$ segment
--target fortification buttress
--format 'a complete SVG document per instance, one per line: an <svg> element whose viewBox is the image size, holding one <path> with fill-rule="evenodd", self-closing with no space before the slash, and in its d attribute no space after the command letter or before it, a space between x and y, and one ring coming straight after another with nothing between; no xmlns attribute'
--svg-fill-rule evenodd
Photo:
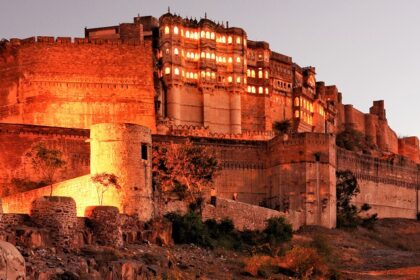
<svg viewBox="0 0 420 280"><path fill-rule="evenodd" d="M152 191L151 172L151 132L149 128L133 124L115 124L105 123L91 126L91 175L102 173L111 173L118 176L122 190L112 195L105 193L104 200L104 205L118 205L121 212L131 215L136 213L142 221L149 221L153 215Z"/></svg>

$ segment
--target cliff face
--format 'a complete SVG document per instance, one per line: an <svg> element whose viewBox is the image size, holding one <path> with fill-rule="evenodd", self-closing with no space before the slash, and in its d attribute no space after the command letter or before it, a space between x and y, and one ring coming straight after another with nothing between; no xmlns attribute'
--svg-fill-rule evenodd
<svg viewBox="0 0 420 280"><path fill-rule="evenodd" d="M69 38L55 40L49 37L39 37L25 40L14 40L4 45L1 51L0 68L0 122L31 124L75 128L89 128L92 124L106 122L121 122L143 124L155 130L153 74L152 51L151 42L132 41L128 42L118 41L112 42L77 40L73 43Z"/></svg>

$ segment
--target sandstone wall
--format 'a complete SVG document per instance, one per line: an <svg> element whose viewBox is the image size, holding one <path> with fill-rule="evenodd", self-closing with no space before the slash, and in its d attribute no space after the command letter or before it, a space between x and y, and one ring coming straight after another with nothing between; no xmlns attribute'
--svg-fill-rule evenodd
<svg viewBox="0 0 420 280"><path fill-rule="evenodd" d="M349 170L353 172L358 180L360 188L360 193L353 201L360 206L364 203L369 203L372 207L371 213L377 213L380 218L392 217L415 218L417 209L416 204L417 200L416 198L418 185L419 183L418 178L419 172L416 164L404 158L396 156L387 160L382 160L365 155L361 155L344 150L338 148L337 157L337 170Z"/></svg>
<svg viewBox="0 0 420 280"><path fill-rule="evenodd" d="M203 217L203 220L214 219L219 222L225 218L231 219L236 229L241 230L264 230L267 223L267 219L274 217L282 216L286 218L289 223L291 223L295 230L299 228L302 224L300 224L298 219L278 211L244 203L227 199L218 199L216 207L210 204L205 205L202 213Z"/></svg>
<svg viewBox="0 0 420 280"><path fill-rule="evenodd" d="M72 197L76 202L77 212L77 216L84 218L85 210L88 206L97 205L99 204L98 198L95 186L91 182L90 175L86 175L84 176L61 182L53 185L53 196L65 196ZM12 213L29 214L31 209L32 202L36 199L42 196L49 196L50 192L50 186L2 198L3 210L4 213ZM110 189L104 196L111 198L115 195L114 189ZM118 206L117 203L110 203L107 205ZM112 201L110 198L108 201Z"/></svg>
<svg viewBox="0 0 420 280"><path fill-rule="evenodd" d="M40 142L44 142L48 148L56 149L61 151L66 162L65 166L56 175L56 181L62 181L67 179L74 178L89 173L89 144L85 142L89 137L89 130L57 128L25 125L0 124L0 188L4 194L17 189L12 183L12 179L22 179L36 181L41 179L38 173L33 169L30 160L24 155L31 149L31 145Z"/></svg>
<svg viewBox="0 0 420 280"><path fill-rule="evenodd" d="M79 128L89 128L91 124L107 122L126 122L142 124L155 131L154 96L152 51L151 42L129 41L89 41L85 39L76 39L72 43L69 38L57 39L46 37L39 37L20 41L14 39L0 54L4 58L0 62L0 121L11 123L20 123Z"/></svg>

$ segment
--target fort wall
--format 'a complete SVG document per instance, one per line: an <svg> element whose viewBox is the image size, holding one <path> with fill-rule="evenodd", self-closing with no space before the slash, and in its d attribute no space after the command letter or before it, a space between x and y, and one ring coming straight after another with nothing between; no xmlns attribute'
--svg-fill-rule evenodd
<svg viewBox="0 0 420 280"><path fill-rule="evenodd" d="M405 158L396 156L392 157L387 160L375 158L367 155L361 155L338 148L337 151L337 170L349 170L354 173L358 181L360 188L360 193L355 197L354 202L360 206L365 203L369 203L372 206L371 213L377 213L380 218L392 217L415 218L419 205L416 206L418 193L419 175L419 170L417 165L413 162Z"/></svg>
<svg viewBox="0 0 420 280"><path fill-rule="evenodd" d="M89 173L90 160L89 144L85 142L89 137L89 130L62 128L56 128L41 126L26 125L6 124L0 124L0 189L4 195L17 190L15 186L11 184L13 179L36 181L42 180L39 173L34 170L30 160L25 154L30 151L32 145L40 142L45 143L47 148L60 150L66 163L63 168L59 170L54 178L56 182L77 177Z"/></svg>
<svg viewBox="0 0 420 280"><path fill-rule="evenodd" d="M12 39L1 53L2 59L0 70L0 92L1 96L0 117L1 122L31 124L77 128L89 128L92 124L108 122L129 122L145 125L155 131L154 96L152 50L151 41L141 42L137 40L98 40L76 39L72 42L70 38L37 37L24 40Z"/></svg>

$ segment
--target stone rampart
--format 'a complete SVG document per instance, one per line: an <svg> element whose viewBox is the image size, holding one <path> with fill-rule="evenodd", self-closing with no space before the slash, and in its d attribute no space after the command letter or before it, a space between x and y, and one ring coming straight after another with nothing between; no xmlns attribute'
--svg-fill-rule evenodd
<svg viewBox="0 0 420 280"><path fill-rule="evenodd" d="M380 159L367 155L363 155L337 148L337 170L349 170L353 172L357 178L360 188L360 193L354 198L354 203L360 206L365 203L371 204L372 208L371 212L378 214L379 218L395 217L408 218L415 218L420 205L416 206L418 191L420 173L417 165L406 158L399 156L392 156L387 159Z"/></svg>

